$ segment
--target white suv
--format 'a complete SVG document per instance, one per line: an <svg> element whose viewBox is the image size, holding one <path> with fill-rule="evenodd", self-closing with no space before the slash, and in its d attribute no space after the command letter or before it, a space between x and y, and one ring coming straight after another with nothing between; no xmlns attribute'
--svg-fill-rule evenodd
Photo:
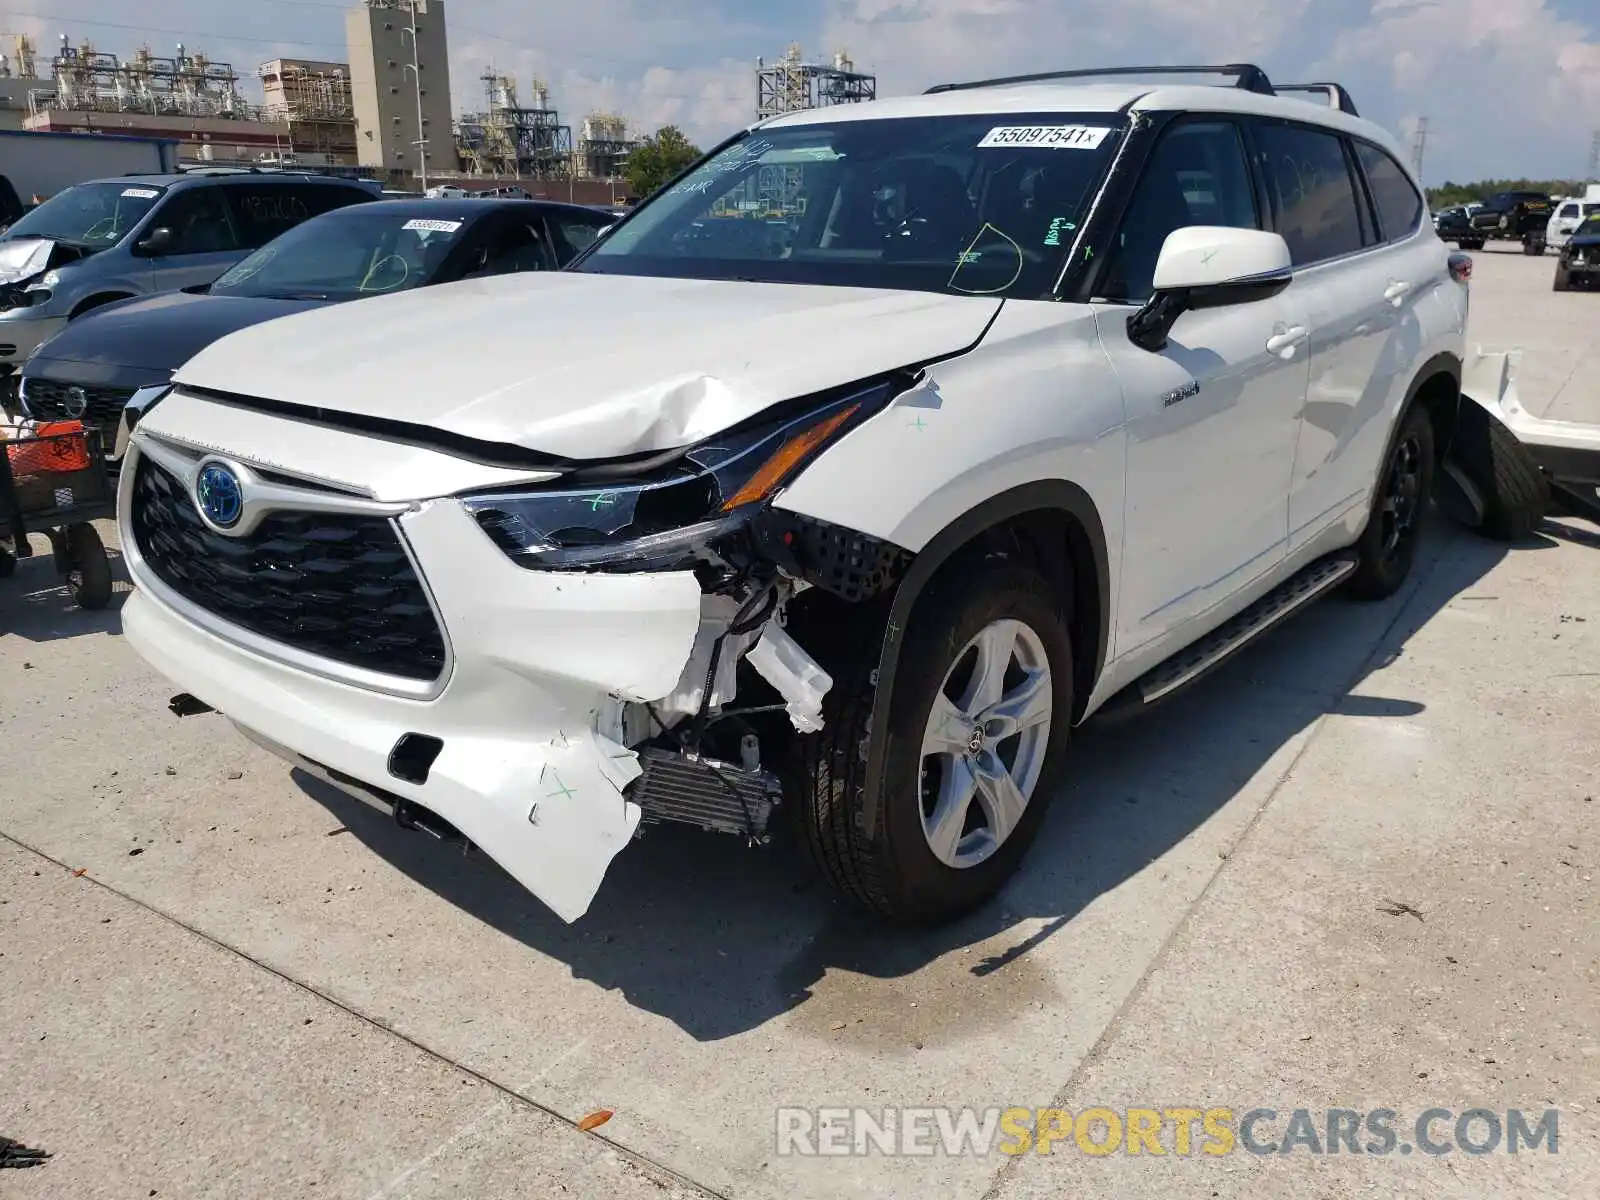
<svg viewBox="0 0 1600 1200"><path fill-rule="evenodd" d="M789 114L742 130L640 207L567 271L468 281L266 323L217 342L190 362L138 425L121 479L122 542L137 589L123 613L127 638L181 689L175 712L220 711L263 746L432 834L467 837L567 921L579 918L642 821L684 821L765 841L781 811L842 891L895 920L942 921L980 904L1018 866L1067 763L1070 732L1110 701L1138 706L1165 695L1334 584L1368 599L1393 594L1410 569L1435 463L1457 415L1469 264L1440 243L1398 147L1332 87L1329 106L1280 97L1256 67L1229 67L1236 86L1161 83L1162 67L945 86L923 96Z"/></svg>

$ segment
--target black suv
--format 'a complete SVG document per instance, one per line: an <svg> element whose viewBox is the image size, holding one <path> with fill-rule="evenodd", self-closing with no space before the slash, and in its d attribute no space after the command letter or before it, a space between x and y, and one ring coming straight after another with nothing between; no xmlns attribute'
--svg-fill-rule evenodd
<svg viewBox="0 0 1600 1200"><path fill-rule="evenodd" d="M1489 197L1471 219L1474 244L1469 246L1466 241L1458 242L1462 249L1481 249L1486 240L1521 241L1527 254L1541 255L1545 252L1547 226L1553 210L1553 202L1547 194L1529 190L1501 192Z"/></svg>

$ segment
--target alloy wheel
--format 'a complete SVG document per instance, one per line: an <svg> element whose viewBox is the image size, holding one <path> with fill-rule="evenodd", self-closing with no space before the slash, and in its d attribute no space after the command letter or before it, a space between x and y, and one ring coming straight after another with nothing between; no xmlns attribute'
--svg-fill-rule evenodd
<svg viewBox="0 0 1600 1200"><path fill-rule="evenodd" d="M1406 539L1411 535L1422 508L1422 450L1420 440L1414 433L1403 438L1395 448L1385 480L1384 493L1379 512L1382 523L1382 554L1386 560L1392 560L1400 551Z"/></svg>
<svg viewBox="0 0 1600 1200"><path fill-rule="evenodd" d="M948 669L932 706L922 741L920 793L923 830L934 856L946 866L965 870L987 860L1003 845L1021 821L1043 770L1053 716L1053 684L1048 656L1040 636L1022 620L1002 619L989 623L970 640Z"/></svg>

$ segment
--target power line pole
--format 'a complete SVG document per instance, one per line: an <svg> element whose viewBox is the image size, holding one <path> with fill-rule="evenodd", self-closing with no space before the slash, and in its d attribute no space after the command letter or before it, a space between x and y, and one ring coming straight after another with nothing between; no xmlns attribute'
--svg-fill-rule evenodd
<svg viewBox="0 0 1600 1200"><path fill-rule="evenodd" d="M1412 153L1412 167L1419 180L1422 176L1424 159L1429 127L1429 118L1423 115L1418 120L1413 140Z"/></svg>
<svg viewBox="0 0 1600 1200"><path fill-rule="evenodd" d="M1600 128L1593 133L1586 177L1586 182L1600 182Z"/></svg>

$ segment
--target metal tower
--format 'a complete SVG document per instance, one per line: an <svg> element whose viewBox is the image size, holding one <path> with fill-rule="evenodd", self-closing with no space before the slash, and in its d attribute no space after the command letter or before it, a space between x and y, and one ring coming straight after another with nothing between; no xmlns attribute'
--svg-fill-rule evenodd
<svg viewBox="0 0 1600 1200"><path fill-rule="evenodd" d="M1412 166L1417 177L1421 180L1429 127L1429 118L1423 115L1418 120L1413 140L1412 151Z"/></svg>
<svg viewBox="0 0 1600 1200"><path fill-rule="evenodd" d="M791 44L783 58L768 67L762 59L757 59L757 117L763 118L800 110L873 100L876 92L876 76L858 72L845 51L836 52L831 66L803 62L799 44Z"/></svg>

